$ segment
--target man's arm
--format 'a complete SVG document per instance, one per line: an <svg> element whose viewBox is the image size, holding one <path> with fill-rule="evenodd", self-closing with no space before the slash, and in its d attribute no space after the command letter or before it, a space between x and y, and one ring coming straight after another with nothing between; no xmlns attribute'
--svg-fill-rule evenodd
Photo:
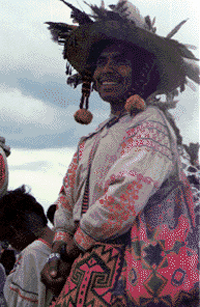
<svg viewBox="0 0 200 307"><path fill-rule="evenodd" d="M41 273L41 281L57 296L62 288L71 269L72 261L64 261L58 257L63 246L68 245L70 246L70 251L73 251L74 247L72 243L73 238L73 234L77 227L73 220L73 208L74 204L73 197L74 187L75 185L76 173L78 166L78 161L81 154L80 147L84 147L83 143L79 148L79 151L74 154L72 161L65 176L63 180L63 185L60 192L59 197L56 203L57 207L54 220L55 226L55 234L52 247L52 252L51 257L44 267Z"/></svg>

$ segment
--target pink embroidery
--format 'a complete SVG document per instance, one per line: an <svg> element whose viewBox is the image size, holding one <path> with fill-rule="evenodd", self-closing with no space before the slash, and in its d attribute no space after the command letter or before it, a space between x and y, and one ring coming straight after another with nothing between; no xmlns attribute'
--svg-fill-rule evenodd
<svg viewBox="0 0 200 307"><path fill-rule="evenodd" d="M83 155L83 153L85 146L85 142L84 142L80 144L79 147L79 159L80 161Z"/></svg>
<svg viewBox="0 0 200 307"><path fill-rule="evenodd" d="M109 186L113 184L121 181L125 176L129 175L133 177L136 177L138 182L143 182L147 184L152 184L157 188L159 187L159 183L155 181L150 177L146 177L142 175L143 174L137 172L133 170L131 170L127 172L119 172L116 174L112 174L106 182L105 185L105 193L108 190Z"/></svg>
<svg viewBox="0 0 200 307"><path fill-rule="evenodd" d="M136 212L134 207L135 203L135 201L139 198L138 194L140 189L142 188L142 184L138 182L134 181L133 181L124 189L124 193L120 193L118 197L114 197L110 195L105 194L104 196L99 199L99 203L103 205L103 206L106 210L107 214L107 221L102 223L101 222L100 228L101 234L103 238L104 234L108 236L108 230L110 238L121 230L123 224L130 220L131 220L136 216Z"/></svg>
<svg viewBox="0 0 200 307"><path fill-rule="evenodd" d="M138 151L141 150L140 147L145 147L145 150L149 151L151 149L157 151L166 156L170 159L172 159L171 155L170 144L167 131L165 127L159 123L157 122L145 122L140 125L134 128L132 128L126 131L127 136L123 138L124 140L122 144L121 145L122 150L121 152L121 156L128 153L133 148L137 149Z"/></svg>
<svg viewBox="0 0 200 307"><path fill-rule="evenodd" d="M153 140L149 139L143 139L139 140L132 138L128 139L122 143L121 148L122 148L121 155L122 156L130 152L132 148L136 147L148 147L153 150L157 151L166 156L171 160L172 158L172 156L170 148L166 147L163 146Z"/></svg>
<svg viewBox="0 0 200 307"><path fill-rule="evenodd" d="M132 128L126 131L127 136L133 136L137 134L139 133L137 132L142 132L146 130L144 129L151 129L153 128L154 130L157 129L159 133L160 132L164 134L168 135L167 129L161 124L157 122L156 122L146 121L148 122L144 122L140 125L134 128ZM151 133L150 130L149 133Z"/></svg>
<svg viewBox="0 0 200 307"><path fill-rule="evenodd" d="M65 197L67 196L60 195L60 196L57 202L57 206L59 206L59 204L64 208L69 210L70 211L71 211L71 207L69 202L67 198Z"/></svg>
<svg viewBox="0 0 200 307"><path fill-rule="evenodd" d="M10 286L10 290L11 290L17 293L22 299L32 303L34 304L38 304L38 299L36 298L34 298L34 294L32 294L29 293L24 290L22 290L18 288L17 287L17 286L14 287ZM31 296L32 295L32 299L31 297L26 297L24 294L23 296L23 292L26 292L24 293Z"/></svg>
<svg viewBox="0 0 200 307"><path fill-rule="evenodd" d="M61 241L68 242L69 239L71 239L71 235L69 233L62 231L57 231L55 234L53 241L53 242L57 241Z"/></svg>
<svg viewBox="0 0 200 307"><path fill-rule="evenodd" d="M65 188L71 187L75 184L76 172L78 166L77 159L77 153L75 153L73 157L73 159L68 169L68 171L64 179L65 183Z"/></svg>
<svg viewBox="0 0 200 307"><path fill-rule="evenodd" d="M89 236L84 232L79 228L81 227L79 227L76 232L74 236L75 240L79 246L85 250L89 249L92 245L93 246L96 242L93 238Z"/></svg>

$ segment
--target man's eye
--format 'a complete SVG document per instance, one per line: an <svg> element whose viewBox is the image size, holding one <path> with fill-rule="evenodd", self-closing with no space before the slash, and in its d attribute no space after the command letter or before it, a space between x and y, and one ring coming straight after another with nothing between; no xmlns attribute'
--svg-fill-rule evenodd
<svg viewBox="0 0 200 307"><path fill-rule="evenodd" d="M96 64L97 66L101 66L105 65L106 61L104 58L99 58L101 59L98 59Z"/></svg>
<svg viewBox="0 0 200 307"><path fill-rule="evenodd" d="M115 57L117 58L113 58L111 62L113 64L111 65L117 66L124 65L128 65L130 64L128 60L124 58L120 57ZM105 66L107 62L107 59L105 58L99 58L97 61L96 66L99 67Z"/></svg>
<svg viewBox="0 0 200 307"><path fill-rule="evenodd" d="M119 58L117 60L116 58L116 63L119 65L128 65L129 63L127 59Z"/></svg>

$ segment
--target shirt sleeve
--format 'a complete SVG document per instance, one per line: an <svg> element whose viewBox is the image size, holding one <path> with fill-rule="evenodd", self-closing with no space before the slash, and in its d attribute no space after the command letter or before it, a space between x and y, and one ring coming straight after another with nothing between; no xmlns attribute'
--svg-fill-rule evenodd
<svg viewBox="0 0 200 307"><path fill-rule="evenodd" d="M83 144L82 144L74 155L71 163L65 176L63 180L63 184L59 194L59 196L56 202L57 208L55 214L54 220L55 228L54 242L57 241L62 241L67 242L70 237L74 234L76 227L76 226L73 220L73 211L74 203L75 203L73 198L75 186L76 174L78 166L78 161L80 157L82 151L81 150Z"/></svg>
<svg viewBox="0 0 200 307"><path fill-rule="evenodd" d="M38 287L39 277L37 275L37 270L34 255L25 252L25 253L21 252L12 272L7 276L6 281L4 287L4 295L8 306L23 307L34 307L38 306Z"/></svg>
<svg viewBox="0 0 200 307"><path fill-rule="evenodd" d="M162 123L152 123L148 121L139 125L135 128L128 129L119 149L119 157L115 163L110 169L105 179L104 186L104 195L95 202L82 217L79 227L76 232L74 238L77 245L84 251L89 249L97 242L115 238L127 232L131 227L138 213L142 211L149 199L159 188L173 170L172 153L169 133L167 127Z"/></svg>

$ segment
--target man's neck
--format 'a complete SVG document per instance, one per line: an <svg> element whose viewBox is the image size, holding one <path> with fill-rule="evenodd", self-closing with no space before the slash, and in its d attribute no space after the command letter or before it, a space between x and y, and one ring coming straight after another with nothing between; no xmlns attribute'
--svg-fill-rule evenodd
<svg viewBox="0 0 200 307"><path fill-rule="evenodd" d="M52 230L47 226L45 227L41 230L41 231L39 235L39 238L43 239L45 241L51 245L52 245L53 241L53 238L54 234Z"/></svg>
<svg viewBox="0 0 200 307"><path fill-rule="evenodd" d="M120 102L110 103L111 113L113 115L118 116L124 112L125 110L125 104L126 103L122 102L118 101Z"/></svg>

